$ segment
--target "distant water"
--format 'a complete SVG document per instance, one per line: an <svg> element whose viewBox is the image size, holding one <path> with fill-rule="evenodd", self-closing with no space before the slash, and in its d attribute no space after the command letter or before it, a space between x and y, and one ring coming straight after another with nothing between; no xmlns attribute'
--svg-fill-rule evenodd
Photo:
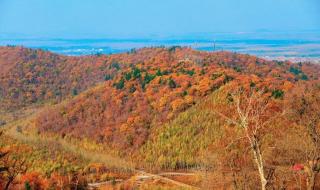
<svg viewBox="0 0 320 190"><path fill-rule="evenodd" d="M116 40L108 39L74 39L70 40L62 39L19 39L1 40L0 38L0 46L11 45L21 45L32 48L38 48L51 51L60 54L76 56L98 54L112 54L116 53L127 52L134 48L165 46L187 46L198 50L207 51L219 51L224 50L241 53L255 55L266 58L274 59L278 58L289 59L311 59L320 60L320 40L271 40L259 39L243 40L245 39L237 40L215 40L217 41L209 40L155 40L133 39Z"/></svg>

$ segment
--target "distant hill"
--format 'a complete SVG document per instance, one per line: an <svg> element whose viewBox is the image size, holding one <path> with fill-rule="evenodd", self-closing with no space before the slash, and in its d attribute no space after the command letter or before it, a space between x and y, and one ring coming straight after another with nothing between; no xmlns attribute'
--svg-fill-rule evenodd
<svg viewBox="0 0 320 190"><path fill-rule="evenodd" d="M123 64L120 65L117 61L122 61L116 56L111 57L101 56L71 57L59 55L40 50L29 49L21 47L0 47L0 64L1 68L0 75L0 87L1 103L4 107L11 108L17 108L35 103L45 102L49 100L60 101L65 98L73 96L95 85L96 83L101 82L108 76L112 76L113 77L118 70L125 65Z"/></svg>

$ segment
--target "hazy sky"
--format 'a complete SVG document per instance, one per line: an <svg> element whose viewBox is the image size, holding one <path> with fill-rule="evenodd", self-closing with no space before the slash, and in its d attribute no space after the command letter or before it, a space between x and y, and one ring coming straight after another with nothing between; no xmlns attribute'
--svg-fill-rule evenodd
<svg viewBox="0 0 320 190"><path fill-rule="evenodd" d="M247 32L267 30L274 31L290 31L313 30L320 30L320 0L0 0L0 34L14 37L17 34L36 37L46 36L53 37L136 37L182 35L195 33L228 32Z"/></svg>

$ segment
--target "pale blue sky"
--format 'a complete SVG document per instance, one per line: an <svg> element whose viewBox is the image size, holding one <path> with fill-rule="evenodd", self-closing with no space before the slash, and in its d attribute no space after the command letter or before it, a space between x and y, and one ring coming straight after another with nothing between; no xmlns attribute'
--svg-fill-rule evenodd
<svg viewBox="0 0 320 190"><path fill-rule="evenodd" d="M0 34L12 37L24 35L34 37L52 37L56 38L71 37L102 37L106 38L117 37L140 37L180 35L221 32L247 32L268 30L271 31L287 31L320 30L320 0L0 0Z"/></svg>

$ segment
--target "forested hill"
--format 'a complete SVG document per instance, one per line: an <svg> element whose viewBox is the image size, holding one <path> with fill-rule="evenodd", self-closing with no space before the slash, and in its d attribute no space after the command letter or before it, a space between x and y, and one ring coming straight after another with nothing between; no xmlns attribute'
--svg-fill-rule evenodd
<svg viewBox="0 0 320 190"><path fill-rule="evenodd" d="M232 81L263 87L276 98L281 98L288 89L297 81L301 80L308 81L317 80L319 70L317 65L307 64L293 64L289 62L267 61L253 56L224 52L202 52L187 48L176 47L166 48L146 48L132 51L127 53L111 55L100 55L77 57L70 57L53 54L49 52L18 47L2 47L1 52L1 64L6 72L1 72L1 104L10 109L14 109L36 103L58 103L67 98L71 98L62 105L56 106L39 116L36 122L37 127L40 132L48 132L84 138L89 137L97 141L107 143L118 149L130 147L134 149L140 147L148 137L151 126L167 122L217 89Z"/></svg>
<svg viewBox="0 0 320 190"><path fill-rule="evenodd" d="M58 55L50 52L19 47L0 47L0 123L10 137L28 142L34 140L38 144L47 139L55 139L48 144L58 143L68 151L84 150L102 153L117 158L134 165L134 168L153 171L182 170L191 168L200 172L204 171L200 186L210 189L238 187L245 189L255 189L259 183L257 168L262 166L256 162L259 156L265 169L266 179L275 189L310 186L310 180L316 178L309 175L311 171L319 174L319 126L320 89L319 84L320 66L309 63L296 63L276 61L269 61L253 56L228 52L211 52L197 51L190 48L174 47L143 48L126 53L110 55L96 55L75 57ZM296 173L301 171L303 184L295 184ZM55 164L51 170L39 169L46 175L58 170ZM33 159L30 162L47 160L53 156ZM86 157L94 161L96 156L87 153ZM107 163L114 162L104 157L99 160ZM79 173L87 170L76 168ZM62 164L57 167L66 171ZM60 175L69 176L69 171ZM26 157L24 151L19 152Z"/></svg>
<svg viewBox="0 0 320 190"><path fill-rule="evenodd" d="M12 109L21 107L36 103L44 103L49 101L56 103L68 97L71 97L76 95L100 82L118 83L118 89L122 84L121 76L124 79L129 76L124 76L125 72L129 72L133 71L137 68L142 71L141 75L152 74L147 76L145 80L143 75L142 77L144 81L139 80L143 87L157 77L160 73L174 80L179 80L188 81L181 78L188 78L195 83L191 85L194 88L196 84L204 83L204 79L213 82L212 78L219 78L219 75L238 75L242 74L249 75L253 74L258 77L268 77L287 80L293 82L300 79L305 80L315 79L318 71L318 66L309 64L298 65L287 62L275 62L263 60L253 56L237 54L228 52L216 52L212 53L196 51L188 48L173 47L169 48L146 48L121 54L73 57L54 54L43 50L37 50L20 47L0 47L0 102L3 107Z"/></svg>

